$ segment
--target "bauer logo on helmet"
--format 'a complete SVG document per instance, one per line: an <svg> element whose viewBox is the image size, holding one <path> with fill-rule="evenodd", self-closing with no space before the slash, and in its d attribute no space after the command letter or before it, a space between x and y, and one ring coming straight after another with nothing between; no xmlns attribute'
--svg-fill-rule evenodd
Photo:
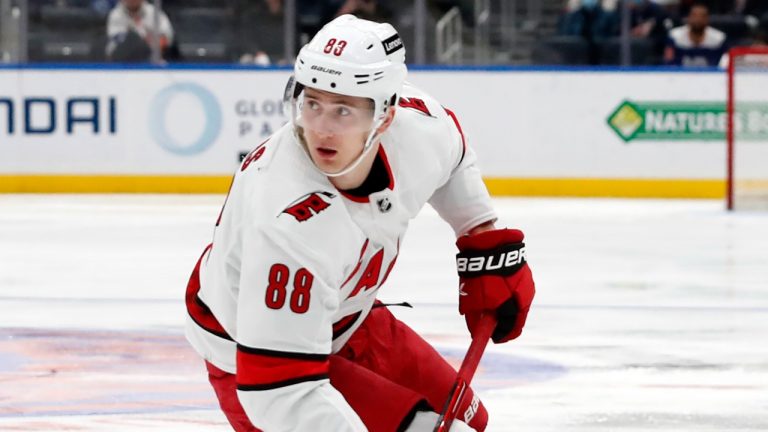
<svg viewBox="0 0 768 432"><path fill-rule="evenodd" d="M342 75L342 72L337 70L331 69L316 65L312 65L310 69L326 73L333 75Z"/></svg>

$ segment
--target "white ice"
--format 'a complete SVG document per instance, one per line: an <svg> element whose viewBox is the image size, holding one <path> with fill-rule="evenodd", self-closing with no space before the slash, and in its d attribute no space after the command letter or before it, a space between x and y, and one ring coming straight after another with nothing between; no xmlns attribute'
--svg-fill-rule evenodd
<svg viewBox="0 0 768 432"><path fill-rule="evenodd" d="M496 199L502 225L524 229L538 292L523 337L508 344L489 346L474 382L490 413L489 431L768 431L768 213L726 213L718 200ZM157 431L228 430L198 359L183 341L183 291L192 266L209 239L224 196L118 195L0 195L0 430ZM457 293L451 230L428 208L411 225L396 266L379 297L387 302L411 301L415 308L393 308L394 312L455 362L459 362L469 338L456 308Z"/></svg>

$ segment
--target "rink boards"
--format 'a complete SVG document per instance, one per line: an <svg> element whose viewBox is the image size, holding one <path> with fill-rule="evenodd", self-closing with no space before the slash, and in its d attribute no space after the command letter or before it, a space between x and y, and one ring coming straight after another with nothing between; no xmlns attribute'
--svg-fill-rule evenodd
<svg viewBox="0 0 768 432"><path fill-rule="evenodd" d="M496 195L666 197L723 197L725 189L725 74L717 70L678 71L668 70L481 68L436 69L424 68L410 71L409 80L436 96L440 102L457 114L469 142L475 148L490 191ZM96 66L72 67L37 67L0 68L0 192L225 192L240 158L287 121L280 99L290 70L283 68L259 69L240 67L127 68ZM755 160L768 160L764 129L750 136L759 153ZM768 110L758 107L753 117L764 120L768 130Z"/></svg>

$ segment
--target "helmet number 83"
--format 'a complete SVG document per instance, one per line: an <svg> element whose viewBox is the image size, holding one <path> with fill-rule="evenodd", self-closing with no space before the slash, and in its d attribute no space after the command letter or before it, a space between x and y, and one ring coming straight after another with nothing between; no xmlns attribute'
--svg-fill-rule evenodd
<svg viewBox="0 0 768 432"><path fill-rule="evenodd" d="M336 38L332 38L328 40L328 41L324 49L324 53L328 54L332 53L336 56L340 56L347 45L347 41L343 40L337 40Z"/></svg>

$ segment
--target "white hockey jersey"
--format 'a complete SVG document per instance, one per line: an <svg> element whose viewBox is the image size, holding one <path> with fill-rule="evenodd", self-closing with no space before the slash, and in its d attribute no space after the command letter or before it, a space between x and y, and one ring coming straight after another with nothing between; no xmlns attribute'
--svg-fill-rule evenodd
<svg viewBox="0 0 768 432"><path fill-rule="evenodd" d="M237 375L239 400L254 425L268 431L295 431L323 429L336 431L365 430L364 425L339 392L327 381L328 355L338 352L372 309L379 287L385 282L397 258L399 247L409 222L428 201L458 234L497 217L456 117L425 93L406 83L393 123L382 136L379 154L389 177L389 186L362 199L337 190L315 166L297 140L288 124L247 155L236 173L214 233L213 243L205 250L187 290L187 338L199 354L218 368Z"/></svg>

